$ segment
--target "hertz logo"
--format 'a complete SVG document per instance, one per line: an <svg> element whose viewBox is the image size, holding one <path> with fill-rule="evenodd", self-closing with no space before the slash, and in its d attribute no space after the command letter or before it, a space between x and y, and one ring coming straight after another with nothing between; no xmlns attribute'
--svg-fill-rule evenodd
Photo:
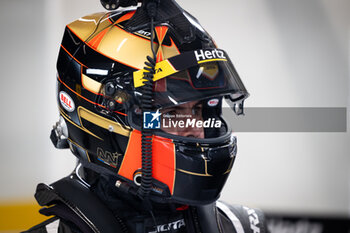
<svg viewBox="0 0 350 233"><path fill-rule="evenodd" d="M210 59L226 59L226 57L223 51L221 50L215 49L213 50L200 50L194 51L195 55L197 61L200 61Z"/></svg>

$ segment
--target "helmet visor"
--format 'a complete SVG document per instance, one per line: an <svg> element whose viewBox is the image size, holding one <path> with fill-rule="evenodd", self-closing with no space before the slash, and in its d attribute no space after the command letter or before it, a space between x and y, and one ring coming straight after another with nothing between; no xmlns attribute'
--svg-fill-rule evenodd
<svg viewBox="0 0 350 233"><path fill-rule="evenodd" d="M159 109L192 101L206 99L211 97L227 95L234 96L231 100L232 101L238 100L246 98L248 94L238 74L230 61L214 61L210 62L206 62L179 72L173 74L163 79L158 80L154 84L154 108Z"/></svg>

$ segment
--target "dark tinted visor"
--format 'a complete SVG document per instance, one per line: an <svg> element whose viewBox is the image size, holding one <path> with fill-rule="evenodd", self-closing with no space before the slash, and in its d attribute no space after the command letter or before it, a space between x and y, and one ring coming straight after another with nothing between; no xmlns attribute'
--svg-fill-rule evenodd
<svg viewBox="0 0 350 233"><path fill-rule="evenodd" d="M248 93L228 56L225 51L214 48L209 49L203 49L186 52L157 63L155 68L154 81L154 107L158 109L191 101L200 100L207 98L221 96L230 96L230 101L242 100L248 97ZM134 72L134 85L136 89L141 87L145 81L143 77L145 70Z"/></svg>
<svg viewBox="0 0 350 233"><path fill-rule="evenodd" d="M162 108L180 104L186 102L196 100L200 100L215 96L221 96L225 95L236 96L232 101L246 98L248 94L243 84L231 62L227 61L214 61L200 64L183 71L178 72L155 82L154 85L154 106L157 108Z"/></svg>

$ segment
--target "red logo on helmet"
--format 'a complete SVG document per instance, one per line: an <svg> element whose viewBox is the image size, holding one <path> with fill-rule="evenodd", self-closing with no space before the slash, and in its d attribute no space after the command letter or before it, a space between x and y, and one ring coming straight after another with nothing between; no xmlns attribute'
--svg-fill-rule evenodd
<svg viewBox="0 0 350 233"><path fill-rule="evenodd" d="M217 105L219 102L219 100L217 99L212 99L208 101L208 106L212 107L217 106Z"/></svg>
<svg viewBox="0 0 350 233"><path fill-rule="evenodd" d="M73 112L75 108L75 105L72 99L66 92L62 91L59 94L60 104L61 102L62 107L66 110L70 112Z"/></svg>

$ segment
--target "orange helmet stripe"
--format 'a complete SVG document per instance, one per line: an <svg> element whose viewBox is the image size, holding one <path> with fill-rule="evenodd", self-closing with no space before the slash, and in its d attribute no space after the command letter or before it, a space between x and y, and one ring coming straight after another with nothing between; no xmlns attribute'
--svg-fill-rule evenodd
<svg viewBox="0 0 350 233"><path fill-rule="evenodd" d="M133 11L129 12L121 17L116 21L116 24L130 19L135 13L137 11Z"/></svg>
<svg viewBox="0 0 350 233"><path fill-rule="evenodd" d="M163 137L153 136L152 159L152 164L153 172L152 176L156 179L167 185L172 195L174 186L175 176L175 147L172 141L173 140L162 138ZM143 167L141 161L142 157L141 152L141 131L133 130L130 135L128 145L120 168L118 174L130 180L133 180L134 173Z"/></svg>
<svg viewBox="0 0 350 233"><path fill-rule="evenodd" d="M111 28L107 28L105 29L98 34L91 40L88 43L89 45L95 49L97 49L103 38L109 30Z"/></svg>

